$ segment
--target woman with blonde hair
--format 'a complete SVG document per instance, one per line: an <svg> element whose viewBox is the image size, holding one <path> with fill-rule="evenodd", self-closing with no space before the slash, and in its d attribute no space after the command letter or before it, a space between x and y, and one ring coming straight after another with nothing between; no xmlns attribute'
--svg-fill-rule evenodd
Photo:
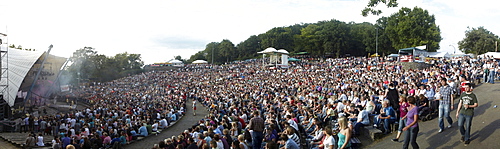
<svg viewBox="0 0 500 149"><path fill-rule="evenodd" d="M351 140L352 130L349 128L347 120L345 117L340 117L338 120L339 128L339 132L337 135L339 140L337 144L339 149L349 148L351 147L350 138Z"/></svg>
<svg viewBox="0 0 500 149"><path fill-rule="evenodd" d="M240 149L249 149L248 145L245 143L245 140L244 135L241 134L240 136L239 134L237 138L240 143L239 144Z"/></svg>

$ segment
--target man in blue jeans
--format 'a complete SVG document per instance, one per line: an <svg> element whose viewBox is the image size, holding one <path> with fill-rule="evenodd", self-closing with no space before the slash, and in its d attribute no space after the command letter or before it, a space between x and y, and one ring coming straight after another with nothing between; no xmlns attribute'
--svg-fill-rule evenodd
<svg viewBox="0 0 500 149"><path fill-rule="evenodd" d="M460 141L463 142L466 147L470 142L470 133L472 121L474 113L474 108L478 107L477 97L476 96L472 91L470 83L467 83L464 87L465 91L461 95L459 98L459 103L457 109L456 117L458 118L458 125L460 132L462 136Z"/></svg>
<svg viewBox="0 0 500 149"><path fill-rule="evenodd" d="M252 145L253 149L260 149L261 147L262 142L263 138L263 132L265 128L265 126L263 118L260 117L259 114L258 110L254 110L256 111L253 111L253 117L250 121L248 127L249 130L252 130Z"/></svg>
<svg viewBox="0 0 500 149"><path fill-rule="evenodd" d="M375 117L375 124L374 126L376 127L381 124L380 123L382 120L384 123L384 134L388 134L391 132L390 128L390 124L391 124L395 123L396 119L396 115L395 111L390 105L389 100L384 100L382 104L381 114Z"/></svg>
<svg viewBox="0 0 500 149"><path fill-rule="evenodd" d="M444 118L446 118L449 124L448 127L450 129L453 122L449 114L452 109L453 111L454 105L453 107L454 100L452 92L452 87L448 85L446 80L444 77L441 81L441 87L439 88L439 92L441 96L441 99L437 99L439 100L439 108L438 106L439 114L439 126L440 130L437 132L441 133L444 129Z"/></svg>

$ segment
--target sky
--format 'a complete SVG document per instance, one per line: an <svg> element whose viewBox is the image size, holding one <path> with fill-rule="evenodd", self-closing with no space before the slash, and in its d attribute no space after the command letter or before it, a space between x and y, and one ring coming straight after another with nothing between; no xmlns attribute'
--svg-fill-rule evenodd
<svg viewBox="0 0 500 149"><path fill-rule="evenodd" d="M459 50L457 43L464 38L468 26L476 28L482 26L496 35L500 35L500 12L497 7L500 2L489 0L398 0L399 8L387 8L382 5L376 7L384 12L379 16L361 17L361 11L367 4L369 0L145 0L141 1L119 0L91 0L79 1L57 0L7 0L0 2L0 33L7 34L7 42L4 38L4 43L20 45L24 48L46 51L52 43L51 54L64 57L70 57L73 52L84 47L93 47L98 53L108 56L126 52L142 55L142 60L147 64L169 61L178 55L185 59L198 52L204 50L207 43L214 42L220 42L224 39L228 39L236 45L253 35L261 34L275 27L280 27L303 23L315 23L319 21L335 19L346 22L354 22L358 23L367 22L373 23L382 16L389 16L403 7L413 8L417 6L426 10L436 18L436 24L440 27L443 40L440 42L441 51L452 53Z"/></svg>

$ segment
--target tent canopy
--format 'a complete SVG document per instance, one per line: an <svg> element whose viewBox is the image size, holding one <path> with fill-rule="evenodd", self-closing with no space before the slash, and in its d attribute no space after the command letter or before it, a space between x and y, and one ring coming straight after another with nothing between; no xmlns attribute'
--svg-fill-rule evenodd
<svg viewBox="0 0 500 149"><path fill-rule="evenodd" d="M170 61L169 62L169 63L174 64L182 64L183 62L179 60L172 60Z"/></svg>
<svg viewBox="0 0 500 149"><path fill-rule="evenodd" d="M387 56L389 57L399 57L399 54L391 54L389 55Z"/></svg>
<svg viewBox="0 0 500 149"><path fill-rule="evenodd" d="M279 51L274 48L270 47L264 50L265 51L257 52L258 53L275 53Z"/></svg>
<svg viewBox="0 0 500 149"><path fill-rule="evenodd" d="M294 54L298 55L305 55L309 53L307 52L299 52Z"/></svg>
<svg viewBox="0 0 500 149"><path fill-rule="evenodd" d="M277 50L277 53L288 54L290 53L288 51L284 49L279 49L281 50Z"/></svg>
<svg viewBox="0 0 500 149"><path fill-rule="evenodd" d="M191 63L193 64L208 64L208 62L204 60L196 60Z"/></svg>
<svg viewBox="0 0 500 149"><path fill-rule="evenodd" d="M493 58L498 59L500 59L500 52L488 52L486 53L478 56L481 56L479 57L489 56L493 56Z"/></svg>
<svg viewBox="0 0 500 149"><path fill-rule="evenodd" d="M288 61L300 61L300 59L292 58L288 58Z"/></svg>

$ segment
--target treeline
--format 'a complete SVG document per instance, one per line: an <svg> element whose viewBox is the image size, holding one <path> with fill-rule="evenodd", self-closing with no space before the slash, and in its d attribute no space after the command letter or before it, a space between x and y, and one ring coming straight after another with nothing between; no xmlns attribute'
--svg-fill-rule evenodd
<svg viewBox="0 0 500 149"><path fill-rule="evenodd" d="M219 64L236 60L241 60L258 57L258 52L270 47L278 49L284 49L291 53L306 52L314 56L327 57L364 56L378 52L379 55L396 53L398 49L418 46L427 45L429 51L436 51L439 47L439 43L441 40L440 29L435 23L435 19L434 15L430 15L427 10L416 7L412 9L408 8L404 8L388 17L382 17L378 19L376 24L368 23L358 23L350 22L348 23L333 19L328 21L321 21L314 23L297 24L286 27L276 27L271 29L265 33L251 36L247 39L236 45L226 38L220 42L212 42L207 44L205 49L191 56L188 62L200 59Z"/></svg>
<svg viewBox="0 0 500 149"><path fill-rule="evenodd" d="M66 68L66 73L71 76L72 79L68 81L74 84L78 83L91 82L104 82L113 80L131 75L137 74L143 72L142 65L143 67L144 63L141 59L141 54L130 54L126 52L117 54L113 57L108 57L102 54L97 54L97 52L94 48L90 47L85 47L75 51L68 61L71 63L67 69Z"/></svg>

